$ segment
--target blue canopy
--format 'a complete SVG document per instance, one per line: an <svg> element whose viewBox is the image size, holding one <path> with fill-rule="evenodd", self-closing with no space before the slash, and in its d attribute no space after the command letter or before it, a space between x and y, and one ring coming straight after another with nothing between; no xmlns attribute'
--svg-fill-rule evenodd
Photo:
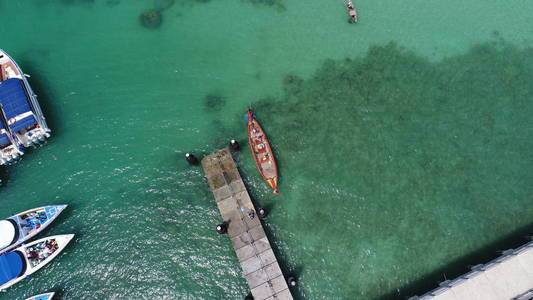
<svg viewBox="0 0 533 300"><path fill-rule="evenodd" d="M30 99L28 97L21 79L15 78L10 78L0 84L0 103L2 104L7 120L14 118L27 112L32 112L31 108L29 104ZM12 131L15 132L33 125L37 123L33 115L29 115L9 126Z"/></svg>
<svg viewBox="0 0 533 300"><path fill-rule="evenodd" d="M0 134L0 146L9 143L9 139L6 132ZM2 131L2 129L6 129L5 128L2 121L0 121L0 131Z"/></svg>
<svg viewBox="0 0 533 300"><path fill-rule="evenodd" d="M22 254L17 251L13 251L2 255L0 255L0 286L7 282L22 275L25 270L25 262L23 259Z"/></svg>

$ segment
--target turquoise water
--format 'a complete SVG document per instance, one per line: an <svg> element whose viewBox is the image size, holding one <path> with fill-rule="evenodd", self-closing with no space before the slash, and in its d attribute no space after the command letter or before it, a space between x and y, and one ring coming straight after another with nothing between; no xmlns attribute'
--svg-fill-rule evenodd
<svg viewBox="0 0 533 300"><path fill-rule="evenodd" d="M4 217L39 205L69 203L69 208L45 234L76 233L76 238L55 262L0 295L0 299L19 299L47 291L58 291L63 299L241 299L249 292L228 239L217 235L213 228L221 220L200 168L189 168L182 156L189 150L201 156L226 145L231 137L245 142L244 111L251 104L270 137L281 169L280 196L275 198L259 177L247 148L236 156L252 196L271 211L266 226L287 274L297 274L301 284L293 293L297 299L399 299L428 290L441 281L496 256L496 251L517 245L532 229L532 149L533 77L532 4L523 1L464 1L357 2L361 23L350 26L341 1L177 1L162 11L162 24L154 30L142 27L138 17L143 11L172 4L166 1L38 0L1 2L2 18L0 47L12 55L31 78L54 135L45 148L29 152L18 165L1 169L0 207Z"/></svg>

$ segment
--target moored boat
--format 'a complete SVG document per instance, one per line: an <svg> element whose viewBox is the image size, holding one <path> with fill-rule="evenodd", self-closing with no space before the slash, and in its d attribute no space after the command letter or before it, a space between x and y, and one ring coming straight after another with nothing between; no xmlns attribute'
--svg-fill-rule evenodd
<svg viewBox="0 0 533 300"><path fill-rule="evenodd" d="M348 10L350 17L350 23L354 23L358 22L357 10L353 4L352 0L348 0L345 4Z"/></svg>
<svg viewBox="0 0 533 300"><path fill-rule="evenodd" d="M67 244L71 241L74 236L73 234L66 234L47 237L19 247L9 252L0 255L0 291L4 290L37 271L52 261L60 252L64 250Z"/></svg>
<svg viewBox="0 0 533 300"><path fill-rule="evenodd" d="M54 292L50 292L52 293L47 293L41 294L27 298L26 300L52 300L55 294Z"/></svg>
<svg viewBox="0 0 533 300"><path fill-rule="evenodd" d="M30 86L27 79L28 75L24 74L21 69L11 57L4 51L0 49L0 165L9 164L18 160L24 153L24 149L28 147L41 145L49 137L51 131L48 126L38 102L37 97Z"/></svg>
<svg viewBox="0 0 533 300"><path fill-rule="evenodd" d="M248 138L253 158L260 173L265 182L274 190L274 194L279 194L278 189L278 173L276 161L269 142L265 133L259 123L255 118L252 109L248 109L247 115L248 127Z"/></svg>
<svg viewBox="0 0 533 300"><path fill-rule="evenodd" d="M53 205L51 206L46 206L25 211L0 221L0 254L16 247L22 243L30 239L42 231L57 218L60 213L68 206L66 205Z"/></svg>

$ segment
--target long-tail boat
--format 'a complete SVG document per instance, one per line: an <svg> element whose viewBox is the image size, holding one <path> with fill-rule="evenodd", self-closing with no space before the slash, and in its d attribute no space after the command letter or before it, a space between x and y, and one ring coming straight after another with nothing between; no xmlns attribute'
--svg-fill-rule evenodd
<svg viewBox="0 0 533 300"><path fill-rule="evenodd" d="M259 123L256 119L251 108L247 110L248 132L248 138L253 158L260 173L266 183L274 190L274 194L279 194L278 189L278 173L276 161L272 150L266 135Z"/></svg>
<svg viewBox="0 0 533 300"><path fill-rule="evenodd" d="M353 4L352 0L349 0L345 2L345 4L348 10L350 17L350 23L356 23L358 22L358 18L356 9L354 5Z"/></svg>

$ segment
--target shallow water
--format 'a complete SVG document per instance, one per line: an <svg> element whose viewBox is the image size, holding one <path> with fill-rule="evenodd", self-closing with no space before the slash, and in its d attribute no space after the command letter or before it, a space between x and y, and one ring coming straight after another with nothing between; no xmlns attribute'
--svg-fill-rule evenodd
<svg viewBox="0 0 533 300"><path fill-rule="evenodd" d="M45 234L76 233L76 239L55 262L0 295L0 299L19 299L47 291L58 291L64 299L241 299L249 292L227 238L218 236L213 227L221 220L200 168L189 168L182 156L187 150L202 155L222 147L233 137L242 141L244 151L236 157L252 196L271 211L266 226L286 272L298 275L301 284L293 293L297 299L398 299L433 288L439 282L498 255L495 251L516 245L532 227L531 196L532 138L533 54L531 4L524 1L467 2L390 1L357 3L361 23L349 25L342 4L319 1L178 1L162 11L162 25L156 29L143 28L138 17L145 10L168 4L163 1L66 0L60 1L1 1L4 16L0 31L3 42L0 47L9 52L28 74L55 135L44 148L29 152L18 165L1 169L0 207L4 217L39 205L67 203L70 207ZM246 146L243 114L250 104L268 133L277 155L281 173L280 196L275 198L260 179Z"/></svg>

